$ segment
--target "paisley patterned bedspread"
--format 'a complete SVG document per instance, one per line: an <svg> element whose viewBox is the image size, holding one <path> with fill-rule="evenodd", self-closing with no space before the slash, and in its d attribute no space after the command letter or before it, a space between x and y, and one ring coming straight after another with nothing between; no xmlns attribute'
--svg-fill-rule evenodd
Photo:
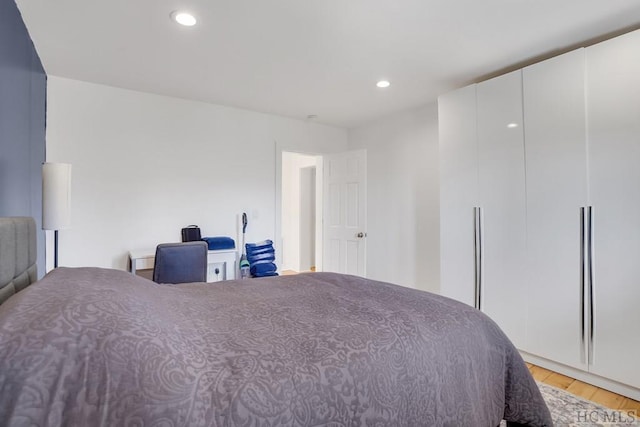
<svg viewBox="0 0 640 427"><path fill-rule="evenodd" d="M535 384L517 351L494 323L478 311L452 300L420 291L351 276L322 273L206 284L160 285L121 271L93 268L60 268L0 306L0 425L81 426L451 426L496 427L502 419L529 426L551 426L550 415Z"/></svg>

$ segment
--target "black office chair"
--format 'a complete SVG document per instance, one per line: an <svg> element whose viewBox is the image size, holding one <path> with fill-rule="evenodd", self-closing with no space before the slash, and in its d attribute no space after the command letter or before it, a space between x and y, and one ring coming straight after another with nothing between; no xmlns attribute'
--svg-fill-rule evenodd
<svg viewBox="0 0 640 427"><path fill-rule="evenodd" d="M202 241L197 242L173 243L161 244L157 246L156 251L154 264L153 281L157 283L168 283L173 284L195 282L205 282L207 274L207 264L208 246L206 242Z"/></svg>

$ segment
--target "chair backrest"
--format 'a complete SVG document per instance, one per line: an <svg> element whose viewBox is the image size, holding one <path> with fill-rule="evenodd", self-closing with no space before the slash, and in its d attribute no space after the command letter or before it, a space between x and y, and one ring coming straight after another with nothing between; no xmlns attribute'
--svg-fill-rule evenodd
<svg viewBox="0 0 640 427"><path fill-rule="evenodd" d="M153 281L159 283L169 283L174 284L178 283L201 282L206 282L208 248L207 243L203 241L197 242L173 243L161 244L157 246L155 257L153 277Z"/></svg>

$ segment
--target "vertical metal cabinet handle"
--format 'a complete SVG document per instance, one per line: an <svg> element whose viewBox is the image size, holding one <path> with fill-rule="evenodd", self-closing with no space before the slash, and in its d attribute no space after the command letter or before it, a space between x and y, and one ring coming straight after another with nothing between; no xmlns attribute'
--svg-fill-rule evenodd
<svg viewBox="0 0 640 427"><path fill-rule="evenodd" d="M594 338L595 324L594 301L593 272L593 225L592 206L587 206L587 274L589 298L589 347L588 356L589 364L593 364L594 360Z"/></svg>
<svg viewBox="0 0 640 427"><path fill-rule="evenodd" d="M482 231L483 227L482 222L482 208L478 206L478 246L479 250L478 263L478 285L477 302L477 306L478 310L482 310L483 273L482 269L483 249L483 235Z"/></svg>
<svg viewBox="0 0 640 427"><path fill-rule="evenodd" d="M481 207L474 207L474 252L475 274L474 306L476 309L481 310L482 280L482 234Z"/></svg>
<svg viewBox="0 0 640 427"><path fill-rule="evenodd" d="M580 358L582 363L589 362L586 360L585 345L586 340L585 331L585 294L586 290L585 281L585 268L586 262L585 255L586 257L585 244L585 207L581 207L580 210L580 325L581 335Z"/></svg>
<svg viewBox="0 0 640 427"><path fill-rule="evenodd" d="M473 210L474 218L474 307L479 309L478 301L479 287L479 231L478 212L479 208L474 206Z"/></svg>

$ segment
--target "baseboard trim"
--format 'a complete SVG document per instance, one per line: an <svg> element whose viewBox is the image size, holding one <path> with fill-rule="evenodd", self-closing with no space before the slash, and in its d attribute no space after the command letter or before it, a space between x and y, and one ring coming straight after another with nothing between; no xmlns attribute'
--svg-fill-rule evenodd
<svg viewBox="0 0 640 427"><path fill-rule="evenodd" d="M519 351L525 361L536 365L570 377L575 379L630 398L636 400L640 401L640 389L635 388L603 377L552 361L523 351Z"/></svg>

